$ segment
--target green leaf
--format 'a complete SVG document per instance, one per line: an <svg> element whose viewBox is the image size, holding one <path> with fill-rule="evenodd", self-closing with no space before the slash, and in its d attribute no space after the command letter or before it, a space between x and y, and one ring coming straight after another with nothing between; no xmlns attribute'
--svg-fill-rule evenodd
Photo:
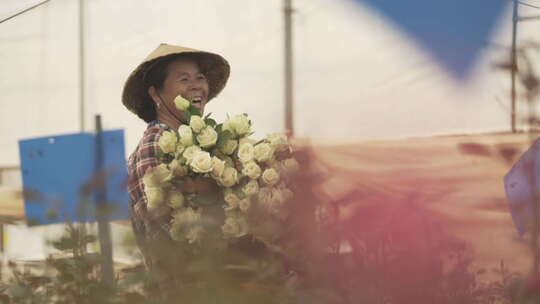
<svg viewBox="0 0 540 304"><path fill-rule="evenodd" d="M210 126L215 127L217 124L215 120L210 118L207 118L204 120L206 125Z"/></svg>
<svg viewBox="0 0 540 304"><path fill-rule="evenodd" d="M211 111L210 114L209 112L206 116L205 114L204 120L208 119L212 113Z"/></svg>
<svg viewBox="0 0 540 304"><path fill-rule="evenodd" d="M219 136L216 145L219 149L220 148L229 140L233 138L233 134L230 131L226 130L221 132L220 131Z"/></svg>
<svg viewBox="0 0 540 304"><path fill-rule="evenodd" d="M216 127L215 128L215 129L218 134L221 133L223 124L221 122L219 125L218 123Z"/></svg>
<svg viewBox="0 0 540 304"><path fill-rule="evenodd" d="M76 243L72 238L62 237L57 241L52 242L52 246L57 249L61 251L68 250L72 249L76 247Z"/></svg>
<svg viewBox="0 0 540 304"><path fill-rule="evenodd" d="M193 145L200 146L198 139L197 141L197 136L193 136Z"/></svg>
<svg viewBox="0 0 540 304"><path fill-rule="evenodd" d="M211 151L211 155L214 156L215 156L221 159L222 158L226 156L224 153L219 150L219 148L214 146L214 147Z"/></svg>
<svg viewBox="0 0 540 304"><path fill-rule="evenodd" d="M9 287L6 292L10 297L17 298L21 298L27 295L30 295L30 291L28 288L21 284L17 284Z"/></svg>
<svg viewBox="0 0 540 304"><path fill-rule="evenodd" d="M191 115L192 117L192 115L196 115L201 116L201 114L198 108L194 107L195 106L190 106L188 110Z"/></svg>

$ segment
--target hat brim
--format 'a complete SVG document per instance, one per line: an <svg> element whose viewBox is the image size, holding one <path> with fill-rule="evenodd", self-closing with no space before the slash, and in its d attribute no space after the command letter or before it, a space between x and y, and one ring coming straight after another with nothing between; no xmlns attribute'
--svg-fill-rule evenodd
<svg viewBox="0 0 540 304"><path fill-rule="evenodd" d="M149 85L145 78L149 71L160 62L174 58L180 58L184 57L195 58L198 63L201 70L207 79L209 87L208 102L215 97L222 91L226 84L230 74L230 67L227 61L220 55L208 52L181 47L162 44L147 57L129 76L124 86L122 97L122 103L131 111L140 116L139 113L148 107L148 103L152 101L148 94Z"/></svg>

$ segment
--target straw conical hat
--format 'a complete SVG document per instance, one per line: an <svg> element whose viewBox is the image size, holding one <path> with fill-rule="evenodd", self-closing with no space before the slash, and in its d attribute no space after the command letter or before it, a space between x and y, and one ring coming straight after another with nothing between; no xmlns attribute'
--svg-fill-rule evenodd
<svg viewBox="0 0 540 304"><path fill-rule="evenodd" d="M171 57L176 56L187 55L196 57L201 69L204 73L208 81L209 89L208 99L209 101L219 94L225 86L230 73L230 67L228 63L222 56L212 53L184 47L171 45L162 43L151 53L146 58L129 76L124 86L122 97L123 104L131 111L139 115L140 112L148 108L148 103L153 102L148 94L148 87L151 85L147 83L145 78L149 71L158 63Z"/></svg>

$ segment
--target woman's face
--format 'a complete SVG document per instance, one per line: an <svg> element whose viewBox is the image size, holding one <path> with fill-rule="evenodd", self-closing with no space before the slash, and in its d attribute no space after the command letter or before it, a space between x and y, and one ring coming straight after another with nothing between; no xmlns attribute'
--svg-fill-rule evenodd
<svg viewBox="0 0 540 304"><path fill-rule="evenodd" d="M161 98L156 100L151 91L150 93L156 103L161 102L166 103L166 107L177 116L181 118L181 112L175 107L174 100L179 94L186 99L190 100L194 106L198 108L202 114L205 106L208 101L209 86L206 78L202 73L197 63L190 59L180 58L170 63L167 68L167 76L161 89L156 92ZM168 110L162 105L156 108L158 112Z"/></svg>

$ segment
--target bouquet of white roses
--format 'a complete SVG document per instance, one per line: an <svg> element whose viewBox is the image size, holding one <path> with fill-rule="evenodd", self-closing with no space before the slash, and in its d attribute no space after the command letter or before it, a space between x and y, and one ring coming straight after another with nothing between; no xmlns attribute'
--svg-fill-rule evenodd
<svg viewBox="0 0 540 304"><path fill-rule="evenodd" d="M204 240L207 224L219 222L223 239L238 238L249 234L270 245L276 237L276 233L268 231L268 227L278 227L288 216L287 205L292 199L294 195L290 188L290 176L299 170L299 164L292 156L292 150L285 134L272 134L261 140L252 140L251 122L246 114L236 115L219 124L208 115L203 118L197 109L189 101L179 96L175 100L176 107L181 110L189 123L181 125L177 131L165 131L159 139L161 165L147 170L144 178L149 210L168 204L172 210L172 218L170 234L174 240L195 243ZM221 217L204 211L214 209L217 204L221 213Z"/></svg>

